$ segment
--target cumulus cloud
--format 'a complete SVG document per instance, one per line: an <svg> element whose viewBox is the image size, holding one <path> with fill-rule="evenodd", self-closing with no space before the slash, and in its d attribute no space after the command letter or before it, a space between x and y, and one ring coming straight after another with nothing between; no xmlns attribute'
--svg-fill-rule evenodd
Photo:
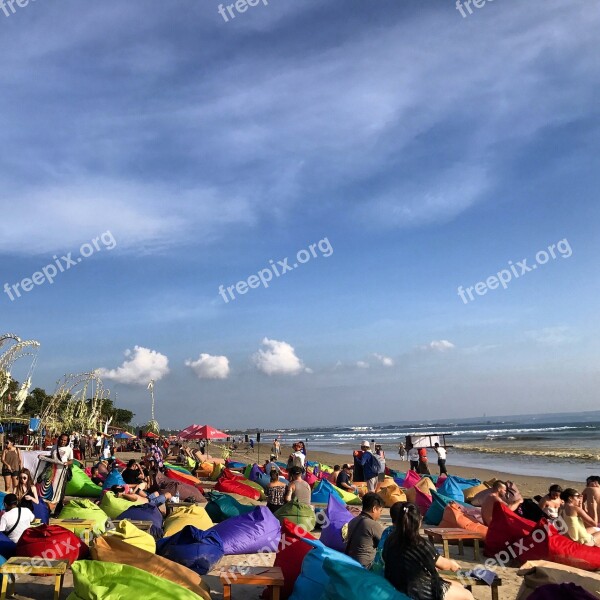
<svg viewBox="0 0 600 600"><path fill-rule="evenodd" d="M455 348L455 344L447 340L434 340L427 345L423 347L423 349L438 352L445 352L451 350Z"/></svg>
<svg viewBox="0 0 600 600"><path fill-rule="evenodd" d="M296 375L302 372L313 372L305 367L301 359L296 355L295 350L291 345L283 341L272 340L265 337L262 341L263 348L259 349L253 356L253 360L258 369L268 375L278 374L287 375Z"/></svg>
<svg viewBox="0 0 600 600"><path fill-rule="evenodd" d="M394 361L392 358L376 353L375 352L374 356L382 365L386 367L390 367L394 365Z"/></svg>
<svg viewBox="0 0 600 600"><path fill-rule="evenodd" d="M157 381L161 379L169 373L168 361L168 357L154 350L136 345L133 350L127 349L124 354L126 358L122 365L114 369L99 368L97 371L101 377L119 382L125 384L135 384L139 385L146 384L151 380Z"/></svg>
<svg viewBox="0 0 600 600"><path fill-rule="evenodd" d="M185 365L191 368L195 372L199 379L225 379L229 376L230 370L229 361L226 356L211 355L206 353L201 353L198 359L196 361L189 359L185 361Z"/></svg>
<svg viewBox="0 0 600 600"><path fill-rule="evenodd" d="M369 368L369 366L370 366L368 362L360 360L356 362L356 366L360 368Z"/></svg>

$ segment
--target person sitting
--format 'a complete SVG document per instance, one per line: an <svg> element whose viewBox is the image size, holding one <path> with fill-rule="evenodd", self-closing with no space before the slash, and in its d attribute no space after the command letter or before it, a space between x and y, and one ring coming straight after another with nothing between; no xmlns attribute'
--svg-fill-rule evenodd
<svg viewBox="0 0 600 600"><path fill-rule="evenodd" d="M29 508L18 506L18 500L16 494L10 493L4 497L5 512L0 519L0 532L3 532L12 541L16 544L25 530L29 528L35 517L33 513Z"/></svg>
<svg viewBox="0 0 600 600"><path fill-rule="evenodd" d="M352 485L351 480L351 475L352 473L348 464L344 464L342 468L337 477L336 483L335 485L342 490L354 493L358 492L356 486Z"/></svg>
<svg viewBox="0 0 600 600"><path fill-rule="evenodd" d="M553 484L549 488L548 494L541 498L538 504L540 508L551 521L556 520L558 517L559 511L563 504L563 502L560 497L563 490L561 486L557 484Z"/></svg>
<svg viewBox="0 0 600 600"><path fill-rule="evenodd" d="M422 518L418 509L414 504L402 502L394 529L388 537L383 550L384 570L385 578L399 591L407 595L414 600L473 600L472 594L458 583L443 580L437 569L457 572L461 567L456 561L440 556L433 544L419 535Z"/></svg>
<svg viewBox="0 0 600 600"><path fill-rule="evenodd" d="M586 481L586 487L583 492L583 496L582 505L584 509L596 524L600 523L600 477L596 476L589 476Z"/></svg>
<svg viewBox="0 0 600 600"><path fill-rule="evenodd" d="M375 558L377 548L383 533L384 528L379 522L384 506L384 501L377 493L369 492L362 499L362 512L348 523L347 539L346 546L346 554L357 561L366 568L370 568Z"/></svg>
<svg viewBox="0 0 600 600"><path fill-rule="evenodd" d="M585 512L581 506L582 500L582 495L572 488L567 488L561 494L561 499L565 501L560 514L567 528L567 536L574 541L580 543L590 546L600 546L600 529L596 526L596 522Z"/></svg>
<svg viewBox="0 0 600 600"><path fill-rule="evenodd" d="M330 483L337 486L337 479L341 471L341 469L340 465L336 464L334 467L333 472L329 475L328 480L329 478Z"/></svg>
<svg viewBox="0 0 600 600"><path fill-rule="evenodd" d="M97 485L103 486L104 478L100 477L99 470L98 466L92 466L91 469L91 481Z"/></svg>
<svg viewBox="0 0 600 600"><path fill-rule="evenodd" d="M311 493L312 493L310 485L302 479L303 469L299 467L293 467L289 470L290 482L286 488L285 497L284 495L285 502L291 502L296 498L300 504L311 505Z"/></svg>
<svg viewBox="0 0 600 600"><path fill-rule="evenodd" d="M106 478L111 470L108 459L102 458L98 464L96 466L99 477Z"/></svg>
<svg viewBox="0 0 600 600"><path fill-rule="evenodd" d="M125 492L125 486L115 485L111 487L111 491L115 494L116 497L125 499L140 504L150 504L157 507L162 510L167 501L171 499L172 495L168 492L164 492L164 494L160 494L156 492L146 495L145 492L136 493L130 492Z"/></svg>
<svg viewBox="0 0 600 600"><path fill-rule="evenodd" d="M139 465L134 459L129 459L126 469L123 470L122 475L123 479L131 488L134 493L147 489L147 484L145 476Z"/></svg>
<svg viewBox="0 0 600 600"><path fill-rule="evenodd" d="M279 473L278 469L272 469L269 471L270 481L265 491L267 502L267 506L274 514L280 507L284 505L285 501L286 486L283 482L279 481Z"/></svg>
<svg viewBox="0 0 600 600"><path fill-rule="evenodd" d="M270 474L272 470L276 470L278 475L279 475L280 471L279 467L276 463L276 456L273 454L271 454L269 460L266 461L264 465L264 470L265 474L271 475Z"/></svg>
<svg viewBox="0 0 600 600"><path fill-rule="evenodd" d="M494 505L499 502L505 504L513 512L522 503L519 501L509 502L507 498L507 486L503 481L497 480L492 487L492 492L487 496L482 505L482 509L481 514L484 525L489 526L492 520Z"/></svg>
<svg viewBox="0 0 600 600"><path fill-rule="evenodd" d="M18 485L15 490L19 506L26 508L32 511L34 510L34 505L39 504L39 499L37 489L33 482L31 473L28 469L24 468L19 471Z"/></svg>
<svg viewBox="0 0 600 600"><path fill-rule="evenodd" d="M385 529L379 542L374 560L371 567L371 571L376 572L383 575L384 567L383 550L388 537L399 523L399 521L403 516L403 509L405 502L395 502L390 509L390 517L392 522L392 526Z"/></svg>

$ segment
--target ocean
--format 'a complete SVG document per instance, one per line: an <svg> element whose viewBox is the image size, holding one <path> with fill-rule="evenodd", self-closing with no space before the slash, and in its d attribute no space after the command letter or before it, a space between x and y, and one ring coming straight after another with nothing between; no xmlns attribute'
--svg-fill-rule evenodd
<svg viewBox="0 0 600 600"><path fill-rule="evenodd" d="M457 465L483 468L520 475L535 475L581 481L593 474L600 474L600 416L597 412L567 415L574 420L565 420L555 415L546 417L530 416L488 420L448 423L417 423L326 428L280 429L262 432L262 441L267 442L278 435L285 444L298 440L304 440L310 457L310 449L336 453L350 458L353 450L358 449L361 441L366 440L382 444L388 458L398 459L397 448L400 441L404 442L407 435L445 434L448 447L448 464L450 471L453 460Z"/></svg>

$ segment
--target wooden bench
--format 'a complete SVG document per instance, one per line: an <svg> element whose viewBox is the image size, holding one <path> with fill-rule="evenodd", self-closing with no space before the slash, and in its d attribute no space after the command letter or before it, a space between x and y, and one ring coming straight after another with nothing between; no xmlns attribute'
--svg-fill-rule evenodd
<svg viewBox="0 0 600 600"><path fill-rule="evenodd" d="M231 600L231 585L247 585L266 586L271 589L271 596L272 600L280 600L280 593L284 583L283 573L280 567L246 567L232 566L225 569L220 572L220 581L223 586L223 600Z"/></svg>
<svg viewBox="0 0 600 600"><path fill-rule="evenodd" d="M432 527L430 528L425 528L424 532L432 543L441 539L443 546L443 556L449 559L449 541L456 540L458 544L459 555L464 556L464 551L463 542L466 540L473 540L474 546L474 556L475 560L480 560L480 553L479 542L485 540L485 535L481 533L475 532L460 528L448 528Z"/></svg>
<svg viewBox="0 0 600 600"><path fill-rule="evenodd" d="M82 540L88 547L93 537L94 530L97 529L98 525L94 520L78 519L75 518L69 519L51 518L49 524L52 525L56 525L64 528L76 534L83 529L83 536Z"/></svg>
<svg viewBox="0 0 600 600"><path fill-rule="evenodd" d="M169 516L173 511L173 509L180 507L203 506L204 503L198 502L188 502L184 501L176 502L168 501L165 503L166 509L166 516Z"/></svg>
<svg viewBox="0 0 600 600"><path fill-rule="evenodd" d="M497 576L495 578L490 586L486 582L474 577L467 577L464 575L458 575L454 573L444 571L442 574L444 579L455 581L464 586L467 590L472 591L472 586L486 586L490 587L492 600L499 600L499 592L498 588L502 585L502 579Z"/></svg>
<svg viewBox="0 0 600 600"><path fill-rule="evenodd" d="M65 560L49 560L40 558L18 557L12 557L0 567L0 572L3 576L0 591L0 600L6 600L8 587L10 578L11 597L14 593L14 588L15 582L11 576L16 575L55 575L54 596L54 600L59 600L65 574L69 563ZM38 566L33 564L40 562L44 564Z"/></svg>

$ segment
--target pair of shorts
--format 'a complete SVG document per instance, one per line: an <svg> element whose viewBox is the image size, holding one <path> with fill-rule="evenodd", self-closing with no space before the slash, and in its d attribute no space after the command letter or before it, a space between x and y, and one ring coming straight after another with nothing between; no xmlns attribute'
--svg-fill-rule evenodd
<svg viewBox="0 0 600 600"><path fill-rule="evenodd" d="M163 495L157 495L155 496L148 496L148 503L152 505L157 507L161 505L166 503L166 497Z"/></svg>
<svg viewBox="0 0 600 600"><path fill-rule="evenodd" d="M3 465L2 472L2 476L14 476L16 477L18 473L11 470L4 466Z"/></svg>
<svg viewBox="0 0 600 600"><path fill-rule="evenodd" d="M384 473L379 473L377 477L379 482L383 482L385 479L385 473L383 472Z"/></svg>

